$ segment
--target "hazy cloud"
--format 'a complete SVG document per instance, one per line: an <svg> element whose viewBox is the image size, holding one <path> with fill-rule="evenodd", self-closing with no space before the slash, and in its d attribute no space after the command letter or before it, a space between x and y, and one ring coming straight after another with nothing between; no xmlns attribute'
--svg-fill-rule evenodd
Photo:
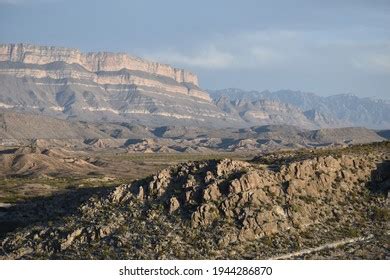
<svg viewBox="0 0 390 280"><path fill-rule="evenodd" d="M20 5L27 4L32 4L36 3L36 4L40 3L44 3L57 2L62 0L0 0L0 4Z"/></svg>
<svg viewBox="0 0 390 280"><path fill-rule="evenodd" d="M192 67L193 66L204 68L223 68L232 67L234 59L233 55L228 52L219 50L214 46L212 45L207 48L202 47L198 50L191 53L184 53L179 51L171 50L146 53L143 56L150 59L166 62L172 64L176 64L188 66Z"/></svg>
<svg viewBox="0 0 390 280"><path fill-rule="evenodd" d="M254 57L257 64L258 65L274 65L274 64L283 62L284 58L282 54L277 52L273 49L259 46L260 47L255 47L250 50L250 52L253 56Z"/></svg>
<svg viewBox="0 0 390 280"><path fill-rule="evenodd" d="M100 0L0 0L0 37L2 42L26 42L39 44L75 47L85 51L123 51L191 70L199 75L202 86L206 88L239 87L246 89L272 89L289 88L316 92L322 94L350 92L360 95L388 95L390 88L389 69L390 57L390 0L372 0L318 1L308 0L286 1L246 0L242 1L224 0L202 0L185 2L178 0L159 1L151 0L114 0L110 1Z"/></svg>
<svg viewBox="0 0 390 280"><path fill-rule="evenodd" d="M266 67L270 69L280 68L282 70L289 71L293 69L304 71L319 71L320 66L332 69L343 69L347 71L354 71L358 68L367 71L389 71L390 63L390 48L385 38L369 44L353 37L347 39L332 30L325 30L318 32L295 30L274 30L268 29L224 35L217 35L209 41L200 43L192 48L177 50L170 48L164 51L148 50L144 55L145 57L184 67L213 68L224 69L253 69ZM350 30L350 34L354 34L354 30Z"/></svg>
<svg viewBox="0 0 390 280"><path fill-rule="evenodd" d="M362 71L369 72L374 72L388 74L390 75L390 41L389 43L377 44L371 45L371 47L365 47L364 49L357 53L355 57L351 59L353 66Z"/></svg>
<svg viewBox="0 0 390 280"><path fill-rule="evenodd" d="M162 61L172 64L177 64L184 67L194 67L215 69L248 68L255 68L261 66L273 66L278 63L283 63L285 56L283 48L276 48L280 43L285 44L287 40L293 36L291 31L275 31L275 34L271 31L257 31L252 33L247 32L243 33L226 35L218 34L210 41L200 42L199 45L180 50L170 47L165 50L149 50L143 52L143 56L150 59Z"/></svg>

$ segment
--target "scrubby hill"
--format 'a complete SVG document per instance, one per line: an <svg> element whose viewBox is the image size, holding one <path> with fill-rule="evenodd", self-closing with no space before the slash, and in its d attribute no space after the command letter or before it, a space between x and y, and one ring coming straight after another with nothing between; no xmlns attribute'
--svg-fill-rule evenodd
<svg viewBox="0 0 390 280"><path fill-rule="evenodd" d="M48 148L41 149L36 146L31 146L29 147L22 147L15 150L11 149L2 151L0 158L0 177L5 177L9 176L13 177L18 176L30 177L30 178L39 176L52 175L68 176L70 175L75 176L95 172L99 172L101 168L87 161L90 157L81 152L75 152L61 148Z"/></svg>
<svg viewBox="0 0 390 280"><path fill-rule="evenodd" d="M227 159L184 163L162 170L153 176L125 185L119 186L107 194L94 196L80 206L76 212L59 219L50 215L50 207L46 205L47 221L32 225L8 235L3 241L3 258L133 258L137 259L194 258L274 258L281 255L330 243L345 244L345 238L349 238L347 243L362 242L360 251L351 249L339 258L389 258L388 235L389 202L387 196L390 181L389 142L380 144L361 146L327 154L308 153L305 159L290 157L291 161L262 163L258 160L251 162L236 161ZM330 256L329 252L322 250L317 257L326 258ZM306 255L318 251L308 249Z"/></svg>

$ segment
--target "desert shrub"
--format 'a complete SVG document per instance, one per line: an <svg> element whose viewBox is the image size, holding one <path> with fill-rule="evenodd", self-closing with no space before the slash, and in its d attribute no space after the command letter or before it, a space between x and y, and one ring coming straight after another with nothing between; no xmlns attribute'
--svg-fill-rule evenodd
<svg viewBox="0 0 390 280"><path fill-rule="evenodd" d="M389 209L385 208L376 207L373 209L372 216L373 220L380 221L388 221L390 217L390 213Z"/></svg>

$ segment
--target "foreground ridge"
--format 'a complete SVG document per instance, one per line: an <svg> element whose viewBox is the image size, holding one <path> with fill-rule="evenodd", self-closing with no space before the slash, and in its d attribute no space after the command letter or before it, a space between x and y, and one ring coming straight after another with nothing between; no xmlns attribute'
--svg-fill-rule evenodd
<svg viewBox="0 0 390 280"><path fill-rule="evenodd" d="M344 149L339 151L320 151L316 154L274 154L248 162L226 159L183 163L162 170L153 176L116 187L111 191L95 195L79 206L75 214L64 214L59 220L50 216L50 205L45 209L48 222L36 223L8 235L3 240L3 258L147 258L169 259L176 258L274 258L292 258L317 253L319 258L389 258L389 251L386 242L388 227L389 204L388 197L390 166L387 142L379 145L367 145L364 150ZM355 243L361 250L349 250L341 255L332 255L332 250Z"/></svg>

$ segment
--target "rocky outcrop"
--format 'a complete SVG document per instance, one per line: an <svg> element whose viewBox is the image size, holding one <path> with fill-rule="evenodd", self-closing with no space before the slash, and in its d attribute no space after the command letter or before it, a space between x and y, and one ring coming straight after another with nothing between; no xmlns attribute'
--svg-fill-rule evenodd
<svg viewBox="0 0 390 280"><path fill-rule="evenodd" d="M136 258L174 258L215 257L235 258L283 255L291 252L292 248L301 248L303 241L315 247L324 244L337 244L336 240L343 240L363 234L383 236L388 228L389 154L384 145L375 151L334 153L329 155L315 155L308 153L307 158L278 165L266 165L226 159L184 163L163 170L150 177L117 187L107 194L92 197L78 208L78 212L54 223L32 226L8 236L3 241L3 252L0 257L9 258L47 257L62 258L113 258L126 256Z"/></svg>
<svg viewBox="0 0 390 280"><path fill-rule="evenodd" d="M376 166L376 162L385 158L346 156L335 158L331 156L320 157L285 165L277 172L244 162L228 160L193 163L188 163L164 170L149 180L119 187L111 197L113 203L125 203L134 196L142 201L153 201L157 200L166 205L170 213L179 211L185 216L190 216L192 227L209 226L214 222L222 219L237 226L237 236L232 240L251 240L293 228L303 229L313 224L332 218L341 219L343 209L340 205L345 204L349 196L354 196L365 183Z"/></svg>

